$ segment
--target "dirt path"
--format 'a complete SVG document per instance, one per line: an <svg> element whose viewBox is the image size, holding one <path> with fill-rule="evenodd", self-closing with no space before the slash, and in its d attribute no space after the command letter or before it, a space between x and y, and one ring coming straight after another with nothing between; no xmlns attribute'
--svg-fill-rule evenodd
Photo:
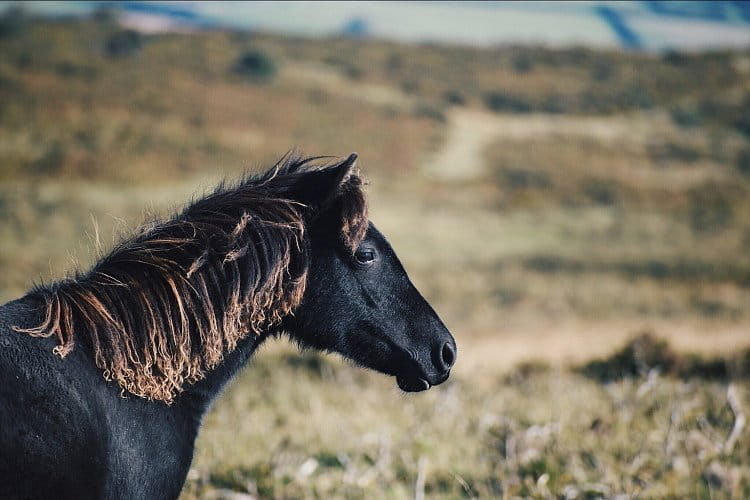
<svg viewBox="0 0 750 500"><path fill-rule="evenodd" d="M425 166L428 174L447 180L463 180L480 177L486 170L485 151L496 140L526 140L535 138L546 139L556 136L563 138L572 136L583 137L603 143L645 144L656 131L662 131L671 126L664 117L644 116L615 116L609 117L587 116L568 116L538 113L534 114L505 114L473 109L457 108L448 112L446 139Z"/></svg>
<svg viewBox="0 0 750 500"><path fill-rule="evenodd" d="M486 170L484 152L493 141L502 136L504 128L503 120L494 115L487 112L476 110L453 110L448 115L448 126L446 138L443 144L426 166L428 174L444 179L455 180L469 179L481 176Z"/></svg>
<svg viewBox="0 0 750 500"><path fill-rule="evenodd" d="M486 171L485 151L496 140L526 140L535 138L546 139L556 136L563 138L571 136L582 137L605 143L630 144L646 144L655 133L661 133L673 127L667 117L642 114L626 116L581 116L539 113L527 114L508 114L461 107L446 110L446 137L438 149L425 160L424 168L427 175L448 180L465 180L481 177ZM287 85L300 86L321 89L378 106L387 106L406 112L414 111L419 106L419 100L394 86L377 83L353 81L342 74L325 66L299 63L283 68L281 75Z"/></svg>

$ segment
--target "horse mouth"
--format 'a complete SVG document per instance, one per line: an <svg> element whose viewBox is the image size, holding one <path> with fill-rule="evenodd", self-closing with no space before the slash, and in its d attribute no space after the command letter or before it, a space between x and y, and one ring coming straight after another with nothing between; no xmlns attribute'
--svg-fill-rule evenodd
<svg viewBox="0 0 750 500"><path fill-rule="evenodd" d="M397 378L397 383L400 389L406 392L419 392L427 390L432 386L428 381L423 378L419 377L409 377L400 375L395 378Z"/></svg>

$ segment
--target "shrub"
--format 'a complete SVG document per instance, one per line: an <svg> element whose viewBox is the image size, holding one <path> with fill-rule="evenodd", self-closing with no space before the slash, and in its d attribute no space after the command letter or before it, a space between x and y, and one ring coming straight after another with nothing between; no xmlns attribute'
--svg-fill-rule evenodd
<svg viewBox="0 0 750 500"><path fill-rule="evenodd" d="M566 112L566 99L561 95L555 92L553 92L545 97L541 105L541 110L544 112L553 114Z"/></svg>
<svg viewBox="0 0 750 500"><path fill-rule="evenodd" d="M133 30L122 30L124 31L119 31L109 36L106 41L105 47L105 51L108 56L116 58L127 57L136 53L141 49L142 43L142 36L137 32Z"/></svg>
<svg viewBox="0 0 750 500"><path fill-rule="evenodd" d="M360 67L354 64L346 64L343 69L345 76L351 80L361 80L365 75L365 71Z"/></svg>
<svg viewBox="0 0 750 500"><path fill-rule="evenodd" d="M276 66L270 57L260 50L249 50L242 54L236 61L233 68L234 73L244 77L254 82L263 83L270 81L276 74L277 70Z"/></svg>
<svg viewBox="0 0 750 500"><path fill-rule="evenodd" d="M20 7L13 6L7 9L0 17L0 38L8 38L18 35L24 31L28 19L25 11Z"/></svg>
<svg viewBox="0 0 750 500"><path fill-rule="evenodd" d="M524 52L520 52L512 55L511 65L515 72L521 74L530 72L533 68L533 62L531 57L528 53Z"/></svg>
<svg viewBox="0 0 750 500"><path fill-rule="evenodd" d="M589 179L584 183L583 190L585 195L588 200L600 205L612 205L618 202L618 195L616 187L610 182L600 179Z"/></svg>
<svg viewBox="0 0 750 500"><path fill-rule="evenodd" d="M67 78L82 78L88 80L93 79L96 75L96 69L91 66L77 64L68 61L64 61L56 64L54 67L56 73L62 77Z"/></svg>
<svg viewBox="0 0 750 500"><path fill-rule="evenodd" d="M625 377L644 376L653 368L658 368L663 372L669 372L675 366L675 355L665 341L657 338L650 332L643 332L633 339L623 348L618 352L606 359L592 361L580 367L580 371L586 376L603 381L610 381Z"/></svg>
<svg viewBox="0 0 750 500"><path fill-rule="evenodd" d="M726 192L719 185L713 184L708 184L692 189L689 194L691 203L690 206L690 220L692 228L696 232L715 232L723 229L733 220L733 210L731 200Z"/></svg>
<svg viewBox="0 0 750 500"><path fill-rule="evenodd" d="M576 369L587 377L604 382L608 382L628 377L644 376L652 369L657 368L660 373L685 379L696 378L725 380L729 378L746 379L750 374L750 350L744 350L725 356L706 358L692 354L677 353L663 340L657 338L649 330L635 337L620 350L608 358L591 361Z"/></svg>
<svg viewBox="0 0 750 500"><path fill-rule="evenodd" d="M513 189L534 188L547 188L551 186L549 175L545 172L520 168L509 168L501 169L501 173L503 184Z"/></svg>
<svg viewBox="0 0 750 500"><path fill-rule="evenodd" d="M653 144L648 145L647 150L650 157L656 161L666 161L670 160L677 161L681 163L694 163L700 159L702 155L701 151L689 145L672 142Z"/></svg>
<svg viewBox="0 0 750 500"><path fill-rule="evenodd" d="M654 100L649 90L643 86L638 84L633 84L622 91L617 97L620 104L621 108L626 109L639 108L648 109L654 107Z"/></svg>
<svg viewBox="0 0 750 500"><path fill-rule="evenodd" d="M54 175L59 171L65 161L66 153L65 148L57 141L53 141L46 149L42 155L31 164L31 169L34 173L42 175Z"/></svg>
<svg viewBox="0 0 750 500"><path fill-rule="evenodd" d="M399 54L394 52L389 55L385 63L385 72L388 74L398 74L403 70L404 64L403 57Z"/></svg>
<svg viewBox="0 0 750 500"><path fill-rule="evenodd" d="M675 66L686 66L690 62L690 58L685 54L679 51L675 50L667 50L662 56L662 61L670 65Z"/></svg>
<svg viewBox="0 0 750 500"><path fill-rule="evenodd" d="M419 93L421 87L419 81L414 79L405 79L400 82L400 87L405 93L410 94L415 94Z"/></svg>
<svg viewBox="0 0 750 500"><path fill-rule="evenodd" d="M529 102L519 97L506 94L502 92L487 92L484 97L484 101L486 106L493 111L500 112L525 113L531 112L533 108Z"/></svg>
<svg viewBox="0 0 750 500"><path fill-rule="evenodd" d="M117 23L118 17L118 13L117 9L113 6L112 6L106 4L96 7L90 16L95 22L106 25L113 25Z"/></svg>
<svg viewBox="0 0 750 500"><path fill-rule="evenodd" d="M702 124L703 120L699 111L694 108L676 107L670 111L672 121L677 125L684 128L690 128L699 126Z"/></svg>
<svg viewBox="0 0 750 500"><path fill-rule="evenodd" d="M416 107L414 111L414 116L428 119L443 123L447 121L444 111L437 106L426 103L419 103Z"/></svg>
<svg viewBox="0 0 750 500"><path fill-rule="evenodd" d="M466 105L466 98L462 92L458 90L452 89L444 92L443 96L445 101L449 104L454 105Z"/></svg>
<svg viewBox="0 0 750 500"><path fill-rule="evenodd" d="M616 72L617 68L611 61L602 59L594 62L590 70L590 75L592 79L598 82L602 82L611 80L613 76Z"/></svg>
<svg viewBox="0 0 750 500"><path fill-rule="evenodd" d="M734 121L733 126L736 130L740 132L746 136L750 137L750 118L747 114L743 114L743 115ZM743 109L747 109L747 107L743 107Z"/></svg>
<svg viewBox="0 0 750 500"><path fill-rule="evenodd" d="M745 149L738 154L736 162L736 167L739 173L750 180L750 149Z"/></svg>

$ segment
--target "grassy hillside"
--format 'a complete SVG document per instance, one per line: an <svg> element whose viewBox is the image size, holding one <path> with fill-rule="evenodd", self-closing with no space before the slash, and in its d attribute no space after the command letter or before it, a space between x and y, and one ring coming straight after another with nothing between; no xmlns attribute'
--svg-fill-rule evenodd
<svg viewBox="0 0 750 500"><path fill-rule="evenodd" d="M89 20L40 21L13 14L0 21L0 302L21 295L34 281L55 279L76 266L86 266L119 235L126 235L147 213L166 215L222 178L266 166L294 146L309 154L343 155L357 150L368 178L373 220L391 241L413 279L458 338L460 355L452 381L423 395L401 396L391 380L316 354L300 355L287 345L268 346L208 415L184 497L227 497L231 491L267 497L411 497L423 489L428 498L544 496L591 498L623 494L651 497L744 497L750 495L747 431L729 443L738 413L750 411L745 352L750 312L750 52L649 55L523 47L487 49L344 39L297 39L258 34L212 32L147 36L122 30L110 16ZM659 355L642 357L638 348L610 356L641 331L652 332ZM595 371L580 368L596 357L604 360Z"/></svg>

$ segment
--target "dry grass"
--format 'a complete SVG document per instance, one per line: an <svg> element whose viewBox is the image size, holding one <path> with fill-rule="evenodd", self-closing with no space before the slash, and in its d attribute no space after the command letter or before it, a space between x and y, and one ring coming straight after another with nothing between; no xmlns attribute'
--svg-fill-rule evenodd
<svg viewBox="0 0 750 500"><path fill-rule="evenodd" d="M737 419L727 401L728 383L662 378L655 369L644 376L603 383L540 363L520 365L504 376L492 369L456 377L439 389L412 397L399 394L392 381L313 354L300 358L298 353L275 349L260 354L253 365L224 396L218 407L207 419L184 498L221 498L227 490L242 491L265 498L413 498L422 463L426 498L549 496L572 498L612 497L620 494L643 497L743 497L750 493L749 470L746 459L750 443L745 432L731 448L725 447ZM745 383L732 386L746 410L750 395Z"/></svg>
<svg viewBox="0 0 750 500"><path fill-rule="evenodd" d="M573 368L620 349L635 332L652 331L680 356L690 351L715 360L746 348L750 293L750 188L747 123L741 111L750 100L744 53L657 57L573 49L561 51L520 47L481 50L455 47L400 45L377 41L287 39L273 36L213 33L143 37L137 45L113 55L110 42L120 29L106 21L31 22L0 41L0 301L19 296L38 278L52 279L95 260L97 239L105 249L149 212L165 214L221 179L266 164L295 144L309 154L344 154L357 149L370 184L372 219L388 236L414 280L457 336L460 359L450 382L425 394L403 396L391 380L316 354L300 355L286 345L268 345L208 414L184 498L230 497L232 492L279 498L403 498L415 496L418 484L428 498L483 497L749 497L748 432L727 445L739 411L750 412L750 390L746 378L704 379L698 374L649 370L607 382L584 376ZM265 54L278 71L259 79L235 72L237 60L248 52Z"/></svg>

